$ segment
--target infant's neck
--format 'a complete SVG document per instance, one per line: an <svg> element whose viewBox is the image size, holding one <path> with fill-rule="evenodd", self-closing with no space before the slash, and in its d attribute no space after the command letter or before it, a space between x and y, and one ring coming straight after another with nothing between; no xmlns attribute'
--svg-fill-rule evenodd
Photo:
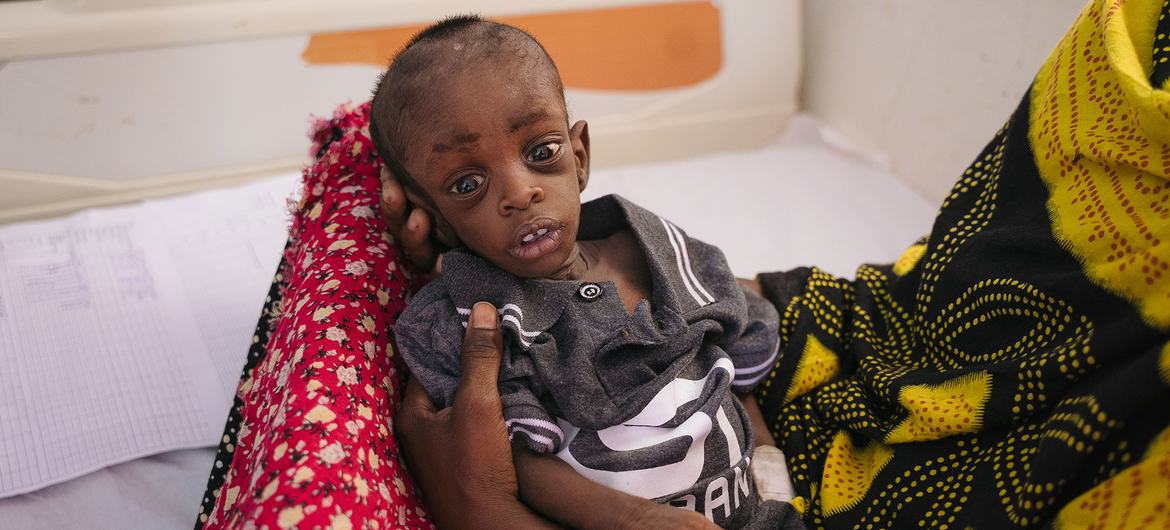
<svg viewBox="0 0 1170 530"><path fill-rule="evenodd" d="M575 241L570 257L561 268L544 278L551 280L601 282L606 281L616 281L645 266L637 253L637 245L630 231L621 230L601 239Z"/></svg>
<svg viewBox="0 0 1170 530"><path fill-rule="evenodd" d="M563 268L546 279L597 282L612 281L628 313L632 314L640 301L650 298L652 285L648 266L633 234L627 230L621 230L603 239L595 240L577 241L571 257Z"/></svg>
<svg viewBox="0 0 1170 530"><path fill-rule="evenodd" d="M598 249L595 241L574 241L570 257L562 267L545 278L552 280L577 281L591 279L589 272L598 262Z"/></svg>

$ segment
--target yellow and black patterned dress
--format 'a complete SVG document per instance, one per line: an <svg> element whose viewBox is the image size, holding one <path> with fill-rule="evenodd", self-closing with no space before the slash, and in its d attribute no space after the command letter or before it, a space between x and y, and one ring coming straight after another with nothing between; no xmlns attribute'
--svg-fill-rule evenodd
<svg viewBox="0 0 1170 530"><path fill-rule="evenodd" d="M1170 528L1170 149L1170 3L1163 0L1098 0L1089 4L1039 72L1015 114L964 173L944 203L930 234L890 266L861 266L853 281L836 278L814 268L760 276L767 295L782 311L783 356L760 392L763 408L788 459L806 523L815 528Z"/></svg>

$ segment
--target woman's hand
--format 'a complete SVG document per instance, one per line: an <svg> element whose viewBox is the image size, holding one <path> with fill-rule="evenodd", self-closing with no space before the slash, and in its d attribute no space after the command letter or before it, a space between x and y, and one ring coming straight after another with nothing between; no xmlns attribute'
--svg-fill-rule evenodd
<svg viewBox="0 0 1170 530"><path fill-rule="evenodd" d="M422 271L440 272L439 257L441 246L431 235L432 221L426 211L421 208L416 208L411 205L401 184L384 165L379 173L382 185L381 204L381 212L390 232L414 265Z"/></svg>
<svg viewBox="0 0 1170 530"><path fill-rule="evenodd" d="M480 528L549 527L553 525L535 515L518 500L518 486L497 386L502 347L497 312L491 304L480 302L473 307L462 348L461 375L452 407L436 411L426 392L413 378L409 381L397 419L397 430L407 463L416 482L422 490L435 521L441 528Z"/></svg>

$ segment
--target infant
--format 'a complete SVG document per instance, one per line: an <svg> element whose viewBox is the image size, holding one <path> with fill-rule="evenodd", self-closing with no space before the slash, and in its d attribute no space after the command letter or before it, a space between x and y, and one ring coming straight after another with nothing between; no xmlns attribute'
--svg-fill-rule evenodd
<svg viewBox="0 0 1170 530"><path fill-rule="evenodd" d="M754 449L752 420L735 394L747 395L776 363L779 318L770 303L738 286L719 249L688 237L680 228L629 201L612 195L581 205L579 197L589 178L589 136L585 121L569 124L559 72L543 48L523 30L470 16L450 18L423 31L397 56L379 83L372 103L370 133L381 157L402 184L411 202L432 215L436 237L453 249L443 256L443 274L416 295L394 326L400 354L438 407L451 405L459 376L461 342L472 304L486 300L497 306L505 336L499 388L523 501L547 517L570 526L605 526L605 511L596 504L627 494L656 501L663 525L701 515L723 527L780 527L787 504L761 500L752 477Z"/></svg>

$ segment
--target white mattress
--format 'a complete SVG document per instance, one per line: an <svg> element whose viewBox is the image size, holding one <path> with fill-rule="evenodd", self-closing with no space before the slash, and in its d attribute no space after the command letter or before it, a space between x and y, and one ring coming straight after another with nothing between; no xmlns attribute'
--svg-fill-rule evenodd
<svg viewBox="0 0 1170 530"><path fill-rule="evenodd" d="M848 277L860 262L891 262L916 238L929 232L935 207L889 174L823 142L805 122L779 143L762 149L682 161L595 172L586 191L586 199L617 192L672 220L691 235L721 247L738 276L811 264ZM34 492L0 500L0 529L127 528L189 528L194 522L214 453L214 448L174 451L119 464ZM240 364L255 321L247 318L223 333L238 335ZM265 281L253 280L237 288L255 294L257 310L261 305L268 286ZM183 199L168 199L168 207L178 209L199 204L199 193ZM284 216L272 216L273 226L284 225ZM220 311L210 300L203 311ZM208 437L218 437L219 426Z"/></svg>

